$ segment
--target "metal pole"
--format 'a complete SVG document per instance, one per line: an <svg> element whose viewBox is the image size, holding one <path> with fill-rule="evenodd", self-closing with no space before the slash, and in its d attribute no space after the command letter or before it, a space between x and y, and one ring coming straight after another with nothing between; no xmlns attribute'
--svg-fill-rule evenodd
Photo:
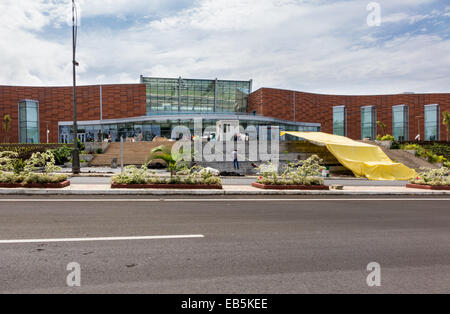
<svg viewBox="0 0 450 314"><path fill-rule="evenodd" d="M78 136L77 113L77 104L76 81L76 38L75 9L75 0L72 0L72 20L73 24L72 28L73 58L73 111L74 115L73 122L73 130L74 134L73 141L72 166L72 170L73 174L80 174L80 159L78 145Z"/></svg>
<svg viewBox="0 0 450 314"><path fill-rule="evenodd" d="M178 112L181 112L181 108L182 96L181 97L182 91L182 77L179 77L178 84Z"/></svg>
<svg viewBox="0 0 450 314"><path fill-rule="evenodd" d="M124 170L124 145L123 136L121 136L120 141L121 158L121 172L125 171Z"/></svg>

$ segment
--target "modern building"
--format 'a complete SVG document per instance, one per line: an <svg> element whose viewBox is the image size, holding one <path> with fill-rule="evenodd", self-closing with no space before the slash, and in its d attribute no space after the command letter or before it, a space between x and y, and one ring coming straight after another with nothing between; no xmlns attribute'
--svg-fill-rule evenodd
<svg viewBox="0 0 450 314"><path fill-rule="evenodd" d="M278 126L285 131L321 131L347 136L354 139L375 138L379 131L376 121L381 121L388 126L386 131L400 140L413 140L419 133L422 140L447 140L446 130L442 125L442 112L450 110L450 94L413 94L370 96L346 96L322 95L293 91L265 88L252 92L252 81L207 80L178 78L151 78L141 76L140 84L82 86L77 88L79 139L83 141L96 141L111 137L112 141L119 141L121 136L125 138L136 137L140 133L145 141L152 140L155 136L171 138L172 128L180 125L187 126L193 131L195 119L202 119L204 128L215 125L220 121L238 120L243 127ZM58 142L69 143L73 136L73 87L26 87L0 86L0 119L9 114L12 120L8 136L2 133L2 138L9 138L9 142L32 143Z"/></svg>
<svg viewBox="0 0 450 314"><path fill-rule="evenodd" d="M419 134L422 141L447 141L447 131L443 124L442 112L450 112L450 93L430 94L417 94L409 93L393 95L363 96L350 96L324 95L268 88L262 88L253 93L249 97L248 111L267 117L292 121L306 121L310 123L320 123L322 132L346 136L356 140L367 139L375 139L381 131L377 124L378 120L386 125L386 133L393 135L400 141L414 141Z"/></svg>

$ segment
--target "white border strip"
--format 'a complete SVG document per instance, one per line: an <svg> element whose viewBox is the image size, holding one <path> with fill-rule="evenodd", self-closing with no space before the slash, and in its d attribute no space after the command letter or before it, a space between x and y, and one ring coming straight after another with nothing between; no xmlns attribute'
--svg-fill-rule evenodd
<svg viewBox="0 0 450 314"><path fill-rule="evenodd" d="M137 203L156 202L225 202L317 202L340 201L350 201L354 202L373 201L399 201L403 202L408 201L450 201L450 198L369 198L366 199L362 198L343 198L333 199L329 198L313 199L268 199L263 198L255 199L200 199L191 198L193 199L4 199L0 199L0 203L9 203L13 202L22 203L34 202L49 203L81 202L86 203L93 202L91 203L104 202L133 202Z"/></svg>
<svg viewBox="0 0 450 314"><path fill-rule="evenodd" d="M18 244L41 243L50 243L73 242L88 242L111 241L126 241L149 240L158 240L181 239L187 239L204 238L204 235L173 235L169 236L156 236L134 237L113 237L91 238L69 238L63 239L65 238L59 239L34 239L12 240L0 240L0 244Z"/></svg>

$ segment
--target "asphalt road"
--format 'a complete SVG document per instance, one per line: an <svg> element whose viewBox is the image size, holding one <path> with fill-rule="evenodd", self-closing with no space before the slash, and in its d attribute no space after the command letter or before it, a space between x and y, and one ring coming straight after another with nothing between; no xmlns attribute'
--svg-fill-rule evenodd
<svg viewBox="0 0 450 314"><path fill-rule="evenodd" d="M303 197L278 200L270 198L246 199L128 199L94 199L73 201L62 198L0 200L0 293L340 293L450 293L450 210L448 198L424 199L313 199ZM201 235L201 238L88 241L93 237L137 237L162 235ZM66 287L67 265L75 261L81 265L81 288ZM368 275L367 266L371 261L381 264L381 287L369 288L366 281ZM2 243L6 241L19 239L50 239L48 243ZM51 242L51 239L85 238L86 242Z"/></svg>
<svg viewBox="0 0 450 314"><path fill-rule="evenodd" d="M344 179L340 180L326 180L327 185L334 185L357 186L405 186L407 182L403 181L372 181L361 179ZM71 179L71 184L108 184L111 182L111 178L107 177L75 177ZM256 180L253 178L238 178L232 177L234 178L223 178L223 185L250 185Z"/></svg>

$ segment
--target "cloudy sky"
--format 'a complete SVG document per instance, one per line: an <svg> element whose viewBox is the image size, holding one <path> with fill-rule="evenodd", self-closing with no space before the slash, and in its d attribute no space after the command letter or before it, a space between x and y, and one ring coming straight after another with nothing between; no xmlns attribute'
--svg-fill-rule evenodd
<svg viewBox="0 0 450 314"><path fill-rule="evenodd" d="M368 26L368 20L377 12L368 10L369 0L128 0L78 0L80 11L80 22L78 42L78 60L80 64L78 79L80 84L132 83L139 81L139 75L165 77L208 78L254 80L254 88L273 87L321 93L352 94L368 94L414 92L450 92L450 2L446 0L377 0L381 10L381 26ZM42 86L71 84L71 29L69 25L71 12L70 0L0 0L0 85L25 85Z"/></svg>

